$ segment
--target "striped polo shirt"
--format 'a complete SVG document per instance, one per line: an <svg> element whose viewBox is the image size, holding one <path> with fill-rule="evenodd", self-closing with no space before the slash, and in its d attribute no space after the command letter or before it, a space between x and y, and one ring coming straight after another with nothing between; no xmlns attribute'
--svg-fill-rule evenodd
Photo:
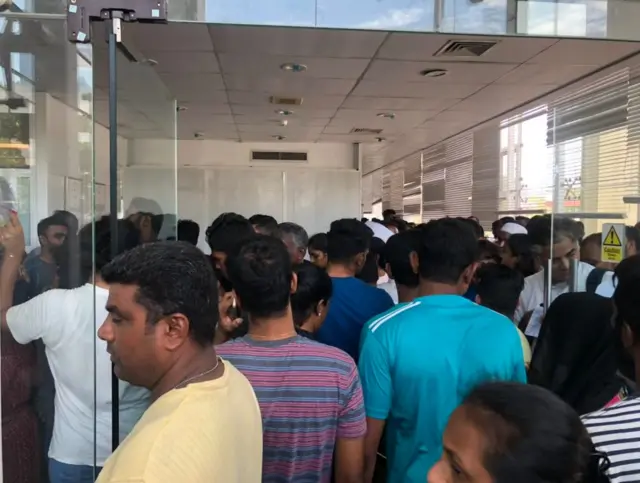
<svg viewBox="0 0 640 483"><path fill-rule="evenodd" d="M362 438L366 432L366 423L362 391L357 368L352 358L340 350L300 336L278 341L258 341L246 336L216 347L219 355L230 362L248 378L254 389L262 412L264 438L263 445L263 483L293 482L298 483L331 482L333 455L337 438Z"/></svg>
<svg viewBox="0 0 640 483"><path fill-rule="evenodd" d="M588 431L597 450L606 454L610 461L610 466L607 473L612 483L635 482L640 481L640 396L636 396L604 409L583 416L582 420Z"/></svg>

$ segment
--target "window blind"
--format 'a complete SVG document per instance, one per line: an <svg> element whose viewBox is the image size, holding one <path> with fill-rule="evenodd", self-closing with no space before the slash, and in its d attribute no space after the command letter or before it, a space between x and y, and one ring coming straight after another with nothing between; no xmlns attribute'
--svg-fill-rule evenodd
<svg viewBox="0 0 640 483"><path fill-rule="evenodd" d="M390 209L395 210L398 215L401 215L403 211L403 198L404 176L404 171L402 162L394 163L383 168L382 183L382 196L383 210Z"/></svg>
<svg viewBox="0 0 640 483"><path fill-rule="evenodd" d="M475 131L473 136L472 189L471 214L479 219L480 223L485 230L489 230L492 222L496 220L499 203L500 146L500 131L497 124L487 126Z"/></svg>
<svg viewBox="0 0 640 483"><path fill-rule="evenodd" d="M554 168L553 209L555 213L587 212L592 213L620 213L627 217L625 223L634 225L638 220L637 205L626 204L623 200L625 196L638 194L640 165L638 146L640 119L638 108L640 100L639 67L622 69L591 84L570 95L549 104L547 137ZM605 219L585 219L584 223L587 234L601 230Z"/></svg>
<svg viewBox="0 0 640 483"><path fill-rule="evenodd" d="M473 147L473 132L468 132L454 138L446 142L445 169L445 215L453 217L467 217L471 215L472 199L472 189L473 181L472 177Z"/></svg>
<svg viewBox="0 0 640 483"><path fill-rule="evenodd" d="M403 188L403 211L405 218L409 216L420 216L421 212L422 198L422 186L421 182L422 162L422 153L418 153L408 157L403 160L404 181Z"/></svg>
<svg viewBox="0 0 640 483"><path fill-rule="evenodd" d="M445 170L444 165L446 157L446 150L445 143L440 143L425 150L422 154L422 174L421 178L422 188L422 221L425 223L433 219L438 219L445 216Z"/></svg>

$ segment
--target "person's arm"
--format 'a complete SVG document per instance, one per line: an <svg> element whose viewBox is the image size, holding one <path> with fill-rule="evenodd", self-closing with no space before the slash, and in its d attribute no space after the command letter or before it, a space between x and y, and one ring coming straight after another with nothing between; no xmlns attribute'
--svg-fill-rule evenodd
<svg viewBox="0 0 640 483"><path fill-rule="evenodd" d="M229 311L233 306L235 302L235 298L233 292L226 292L219 298L219 320L215 330L214 341L215 345L223 344L232 338L233 333L243 322L243 318L238 318L232 319L229 315Z"/></svg>
<svg viewBox="0 0 640 483"><path fill-rule="evenodd" d="M345 379L341 389L343 404L338 420L337 437L335 455L335 477L337 482L344 483L362 483L364 478L365 463L364 454L365 437L367 430L362 389L356 366L353 364L352 371Z"/></svg>
<svg viewBox="0 0 640 483"><path fill-rule="evenodd" d="M365 441L365 483L371 483L374 473L378 450L387 417L391 408L393 389L390 370L389 355L386 349L374 334L370 333L363 341L359 361L359 368L364 397L367 420L367 435Z"/></svg>
<svg viewBox="0 0 640 483"><path fill-rule="evenodd" d="M2 244L3 250L2 265L0 269L0 323L2 330L8 330L7 319L7 313L13 304L14 288L18 275L25 249L24 233L16 212L12 212L8 224L0 228L0 244Z"/></svg>

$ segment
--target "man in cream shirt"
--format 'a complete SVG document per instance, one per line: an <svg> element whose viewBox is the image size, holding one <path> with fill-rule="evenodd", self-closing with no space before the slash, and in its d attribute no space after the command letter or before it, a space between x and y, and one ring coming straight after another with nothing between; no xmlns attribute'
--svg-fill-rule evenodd
<svg viewBox="0 0 640 483"><path fill-rule="evenodd" d="M570 267L571 259L579 259L578 224L570 218L556 216L553 221L553 245L551 245L551 218L546 215L531 220L528 226L528 230L532 243L539 250L541 265L547 264L549 259L552 259L552 283L550 304L556 298L569 290ZM514 319L517 324L527 315L540 307L544 302L544 270L525 278L525 284ZM587 277L594 267L582 262L578 262L576 286L576 291L581 292L586 291Z"/></svg>
<svg viewBox="0 0 640 483"><path fill-rule="evenodd" d="M181 242L158 242L138 247L115 259L102 270L102 277L109 284L108 317L98 331L99 337L105 341L119 379L150 389L152 403L130 434L108 460L98 478L99 483L260 483L262 475L262 427L260 411L255 395L248 380L229 363L217 357L213 344L216 322L218 318L217 289L212 267L202 252L194 246Z"/></svg>

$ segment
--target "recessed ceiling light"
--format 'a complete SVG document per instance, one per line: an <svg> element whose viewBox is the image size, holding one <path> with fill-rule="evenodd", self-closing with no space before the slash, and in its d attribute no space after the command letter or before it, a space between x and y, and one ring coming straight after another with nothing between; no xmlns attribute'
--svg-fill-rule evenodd
<svg viewBox="0 0 640 483"><path fill-rule="evenodd" d="M179 112L185 111L189 108L188 107L180 105L178 105L176 109Z"/></svg>
<svg viewBox="0 0 640 483"><path fill-rule="evenodd" d="M285 136L279 135L275 135L271 137L273 138L280 141L286 139Z"/></svg>
<svg viewBox="0 0 640 483"><path fill-rule="evenodd" d="M375 137L375 140L379 143L384 142L385 140L385 138L381 137Z"/></svg>
<svg viewBox="0 0 640 483"><path fill-rule="evenodd" d="M440 77L444 76L448 74L448 71L444 69L426 69L422 71L421 70L420 75L424 77L429 77L433 78Z"/></svg>
<svg viewBox="0 0 640 483"><path fill-rule="evenodd" d="M303 64L291 63L285 63L280 66L281 69L288 72L292 72L296 73L303 72L307 70L307 66Z"/></svg>
<svg viewBox="0 0 640 483"><path fill-rule="evenodd" d="M141 64L142 63L153 67L158 65L158 61L154 60L156 59L149 58L145 58L147 59L142 60Z"/></svg>
<svg viewBox="0 0 640 483"><path fill-rule="evenodd" d="M278 114L284 116L290 116L294 114L294 111L287 110L283 109L279 109L275 111Z"/></svg>
<svg viewBox="0 0 640 483"><path fill-rule="evenodd" d="M382 112L377 114L377 117L385 118L390 119L395 119L395 114L390 112Z"/></svg>

